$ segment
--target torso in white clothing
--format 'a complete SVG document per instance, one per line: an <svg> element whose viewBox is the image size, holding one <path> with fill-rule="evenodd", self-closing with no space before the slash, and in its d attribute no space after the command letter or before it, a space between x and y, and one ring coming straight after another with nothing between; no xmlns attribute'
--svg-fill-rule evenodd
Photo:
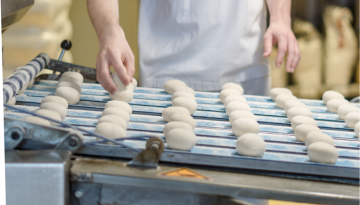
<svg viewBox="0 0 360 205"><path fill-rule="evenodd" d="M150 87L163 87L164 83L171 79L181 79L189 86L196 90L219 90L225 82L239 82L269 75L268 61L262 57L263 51L263 37L266 27L266 9L264 0L142 0L140 6L139 28L138 32L140 56L140 78L143 86Z"/></svg>

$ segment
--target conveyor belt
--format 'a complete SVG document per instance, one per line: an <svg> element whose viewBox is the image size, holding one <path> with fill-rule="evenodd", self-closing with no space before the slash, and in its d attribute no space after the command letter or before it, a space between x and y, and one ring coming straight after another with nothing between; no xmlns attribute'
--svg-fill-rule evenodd
<svg viewBox="0 0 360 205"><path fill-rule="evenodd" d="M266 151L263 158L255 158L237 155L235 148L236 137L232 134L231 128L223 105L219 100L219 93L211 92L196 92L196 100L198 104L198 109L193 115L196 121L195 133L198 137L197 145L189 152L165 149L160 161L186 164L205 165L209 166L252 169L268 171L283 172L359 179L359 142L352 129L347 128L343 120L339 119L337 113L329 113L322 101L301 99L312 111L314 118L323 132L333 137L339 153L339 158L335 165L331 165L309 162L306 152L306 147L303 143L296 141L292 129L283 109L279 109L269 97L244 95L257 118L260 125L260 135L266 142ZM171 105L171 95L165 93L163 89L147 88L138 87L134 92L134 98L130 104L133 110L127 132L128 136L154 135L163 138L162 130L165 123L161 116L162 109ZM98 84L83 83L81 101L76 105L70 105L64 122L89 130L93 131L102 113L105 103L110 99L108 93ZM18 107L31 111L37 110L43 97L54 93L58 81L41 81L23 93L28 96L16 95ZM81 153L128 158L133 156L124 149L114 145L94 144L84 146L80 151ZM143 149L145 145L145 139L136 139L134 140L125 140L124 143L133 147ZM5 112L5 116L16 118L22 118L28 115L19 112ZM88 136L84 142L91 142L95 138Z"/></svg>

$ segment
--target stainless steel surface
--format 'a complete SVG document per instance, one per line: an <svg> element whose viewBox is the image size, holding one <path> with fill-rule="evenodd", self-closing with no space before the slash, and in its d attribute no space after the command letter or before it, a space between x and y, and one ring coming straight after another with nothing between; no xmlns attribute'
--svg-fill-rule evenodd
<svg viewBox="0 0 360 205"><path fill-rule="evenodd" d="M13 150L9 151L5 151L5 165L6 187L6 201L7 205L17 205L21 204L34 205L64 205L69 204L69 179L68 175L70 166L70 157L71 153L68 151L26 151Z"/></svg>
<svg viewBox="0 0 360 205"><path fill-rule="evenodd" d="M233 198L246 197L250 198L265 199L286 200L298 202L328 204L359 204L359 186L334 183L283 178L222 171L205 169L191 168L192 170L205 176L213 180L205 180L190 178L159 176L160 174L174 169L178 167L161 165L156 170L131 168L126 166L126 162L122 161L104 160L84 158L79 158L73 162L71 170L71 175L80 175L84 173L92 175L86 183L101 184L104 190L112 186L139 187L150 190L154 189L160 191L172 191L221 196L225 196ZM72 178L73 182L78 181ZM114 198L119 196L112 196Z"/></svg>
<svg viewBox="0 0 360 205"><path fill-rule="evenodd" d="M100 205L101 190L102 186L101 184L88 183L84 182L79 183L77 182L72 182L71 185L71 194L70 199L71 205Z"/></svg>
<svg viewBox="0 0 360 205"><path fill-rule="evenodd" d="M3 31L11 25L15 23L20 20L31 7L34 3L34 0L1 0L1 7L2 27L2 31Z"/></svg>
<svg viewBox="0 0 360 205"><path fill-rule="evenodd" d="M255 161L251 158L230 158L212 155L213 154L203 154L189 155L189 153L165 150L161 155L160 162L167 162L174 163L195 165L214 166L228 168L236 168L245 169L262 170L278 172L281 171L292 173L301 173L311 175L350 178L359 179L359 169L357 168L329 166L313 166L313 164L309 164L293 162L285 162L262 159L258 159ZM129 149L113 146L83 145L76 153L95 156L129 158L133 158L134 154Z"/></svg>
<svg viewBox="0 0 360 205"><path fill-rule="evenodd" d="M132 160L128 163L128 166L155 169L157 168L160 157L164 149L164 144L162 140L160 138L156 137L152 137L147 140L147 141L145 149L140 153Z"/></svg>

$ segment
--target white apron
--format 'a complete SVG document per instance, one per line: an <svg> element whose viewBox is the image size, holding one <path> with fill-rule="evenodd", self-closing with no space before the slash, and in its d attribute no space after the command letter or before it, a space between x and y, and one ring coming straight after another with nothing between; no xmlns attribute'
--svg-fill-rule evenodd
<svg viewBox="0 0 360 205"><path fill-rule="evenodd" d="M143 87L163 87L164 83L171 79L178 79L184 81L187 85L195 90L219 90L224 83L229 82L239 83L269 75L268 60L262 57L263 51L263 37L266 27L266 8L264 0L142 0L140 5L139 28L138 33L139 43L140 79Z"/></svg>

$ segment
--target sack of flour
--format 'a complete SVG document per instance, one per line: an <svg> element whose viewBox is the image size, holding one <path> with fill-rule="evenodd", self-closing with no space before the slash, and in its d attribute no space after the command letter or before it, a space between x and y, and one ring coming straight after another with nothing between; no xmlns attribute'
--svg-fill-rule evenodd
<svg viewBox="0 0 360 205"><path fill-rule="evenodd" d="M353 71L354 71L358 53L358 44L355 32L351 24L353 17L351 11L347 8L338 7L334 6L327 6L323 14L325 34L324 49L324 78L325 84L330 85L345 85L349 83L352 78Z"/></svg>

